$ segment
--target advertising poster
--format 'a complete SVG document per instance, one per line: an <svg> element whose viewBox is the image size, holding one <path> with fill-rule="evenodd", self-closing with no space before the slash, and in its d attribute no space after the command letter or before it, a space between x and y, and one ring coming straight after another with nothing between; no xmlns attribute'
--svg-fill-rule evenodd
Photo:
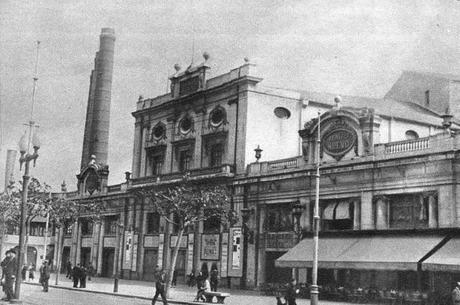
<svg viewBox="0 0 460 305"><path fill-rule="evenodd" d="M220 235L218 234L203 234L202 236L201 255L201 259L206 260L219 260Z"/></svg>

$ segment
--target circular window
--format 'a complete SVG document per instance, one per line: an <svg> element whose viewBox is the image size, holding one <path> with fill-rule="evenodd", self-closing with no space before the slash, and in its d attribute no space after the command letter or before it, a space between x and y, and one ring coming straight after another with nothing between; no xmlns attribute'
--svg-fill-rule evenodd
<svg viewBox="0 0 460 305"><path fill-rule="evenodd" d="M153 130L153 135L154 139L160 139L164 137L166 130L165 131L165 126L160 124L160 125L155 126Z"/></svg>
<svg viewBox="0 0 460 305"><path fill-rule="evenodd" d="M185 134L189 132L191 132L190 131L192 127L192 121L190 117L184 117L180 122L180 131Z"/></svg>
<svg viewBox="0 0 460 305"><path fill-rule="evenodd" d="M274 109L274 113L278 118L283 119L288 119L291 115L290 111L287 109L283 107L278 107Z"/></svg>
<svg viewBox="0 0 460 305"><path fill-rule="evenodd" d="M210 119L211 125L215 126L219 126L223 122L225 117L225 113L223 109L219 108L213 110L210 115Z"/></svg>
<svg viewBox="0 0 460 305"><path fill-rule="evenodd" d="M409 131L406 131L405 135L407 140L415 140L419 138L419 136L416 131L411 130L407 130Z"/></svg>

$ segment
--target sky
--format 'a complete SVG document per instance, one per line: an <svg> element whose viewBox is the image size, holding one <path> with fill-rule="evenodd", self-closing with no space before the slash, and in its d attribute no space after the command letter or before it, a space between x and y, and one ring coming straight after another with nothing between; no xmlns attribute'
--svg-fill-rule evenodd
<svg viewBox="0 0 460 305"><path fill-rule="evenodd" d="M132 116L138 96L152 97L166 93L168 86L168 76L174 73L174 63L187 67L194 58L195 63L201 61L201 54L206 51L211 55L211 77L224 73L243 64L245 56L256 63L264 85L359 96L382 98L403 70L413 70L460 74L460 0L381 1L263 0L254 1L232 0L126 0L120 1L36 0L32 1L0 0L0 191L4 184L4 169L7 149L17 149L17 144L25 129L24 123L30 121L36 41L41 40L38 67L38 79L33 118L39 126L41 146L36 166L30 174L51 185L54 191L58 191L64 179L69 190L75 190L77 181L75 175L79 172L90 75L99 45L99 35L102 27L114 28L116 36L110 124L109 153L109 184L124 182L124 171L131 171L134 125ZM14 178L21 179L21 174L18 170Z"/></svg>

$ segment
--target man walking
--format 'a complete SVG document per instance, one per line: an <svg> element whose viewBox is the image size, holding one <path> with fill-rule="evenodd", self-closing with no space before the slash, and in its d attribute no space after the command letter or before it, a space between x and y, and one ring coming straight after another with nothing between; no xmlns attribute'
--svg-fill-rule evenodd
<svg viewBox="0 0 460 305"><path fill-rule="evenodd" d="M1 263L3 274L2 280L3 290L5 293L5 297L1 299L9 301L14 298L14 292L13 287L18 266L17 267L16 252L10 249L6 253L6 257Z"/></svg>
<svg viewBox="0 0 460 305"><path fill-rule="evenodd" d="M295 279L291 279L291 281L289 285L288 286L285 297L287 305L296 305L296 298L299 291L296 287L296 281Z"/></svg>
<svg viewBox="0 0 460 305"><path fill-rule="evenodd" d="M72 272L73 286L74 288L78 288L78 285L80 277L80 269L79 264L78 264L74 266Z"/></svg>
<svg viewBox="0 0 460 305"><path fill-rule="evenodd" d="M155 285L156 291L154 296L152 300L152 305L155 305L157 299L160 294L161 297L164 305L168 304L166 297L166 290L165 292L166 284L166 275L163 270L159 270L157 274L156 282Z"/></svg>
<svg viewBox="0 0 460 305"><path fill-rule="evenodd" d="M70 258L67 262L66 267L67 275L66 273L66 278L72 279L72 264L70 260Z"/></svg>
<svg viewBox="0 0 460 305"><path fill-rule="evenodd" d="M215 268L211 270L210 283L211 291L217 291L218 283L218 270Z"/></svg>
<svg viewBox="0 0 460 305"><path fill-rule="evenodd" d="M42 265L40 268L40 275L39 282L41 283L44 292L48 292L48 287L49 283L50 273L48 262L45 260L44 260Z"/></svg>

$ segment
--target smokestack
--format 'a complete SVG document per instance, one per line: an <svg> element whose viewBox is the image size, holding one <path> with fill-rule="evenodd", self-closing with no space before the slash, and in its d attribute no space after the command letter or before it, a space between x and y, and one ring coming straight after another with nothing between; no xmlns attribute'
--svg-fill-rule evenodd
<svg viewBox="0 0 460 305"><path fill-rule="evenodd" d="M81 169L87 166L91 155L95 155L98 163L107 165L108 151L109 129L110 111L113 65L115 36L113 28L103 28L100 37L100 46L95 58L95 65L94 69L91 73L87 110L84 135L83 147L81 163Z"/></svg>
<svg viewBox="0 0 460 305"><path fill-rule="evenodd" d="M6 191L11 182L14 182L14 166L16 162L17 152L18 151L14 150L8 149L7 152L6 162L5 173L5 186L4 190Z"/></svg>

